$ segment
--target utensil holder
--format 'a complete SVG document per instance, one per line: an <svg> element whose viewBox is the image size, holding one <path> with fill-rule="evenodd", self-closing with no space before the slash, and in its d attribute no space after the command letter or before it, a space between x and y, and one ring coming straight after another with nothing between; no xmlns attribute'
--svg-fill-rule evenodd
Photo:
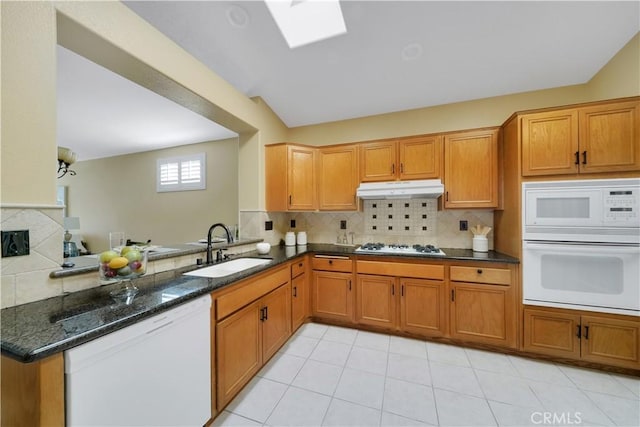
<svg viewBox="0 0 640 427"><path fill-rule="evenodd" d="M473 251L476 252L488 252L488 240L486 236L482 235L478 235L473 237L472 243Z"/></svg>

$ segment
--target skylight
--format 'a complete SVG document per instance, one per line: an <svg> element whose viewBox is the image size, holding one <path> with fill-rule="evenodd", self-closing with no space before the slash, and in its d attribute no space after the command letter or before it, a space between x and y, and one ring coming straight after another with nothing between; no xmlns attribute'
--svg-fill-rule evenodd
<svg viewBox="0 0 640 427"><path fill-rule="evenodd" d="M340 5L338 0L265 0L266 5L291 49L330 38L347 32Z"/></svg>

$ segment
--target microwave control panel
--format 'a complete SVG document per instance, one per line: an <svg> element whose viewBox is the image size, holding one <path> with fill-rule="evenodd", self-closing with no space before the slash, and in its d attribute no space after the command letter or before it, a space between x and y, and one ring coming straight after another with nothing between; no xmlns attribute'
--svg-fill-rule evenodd
<svg viewBox="0 0 640 427"><path fill-rule="evenodd" d="M604 222L610 224L628 224L633 226L633 223L640 224L640 200L638 188L621 188L619 189L611 189L604 190Z"/></svg>

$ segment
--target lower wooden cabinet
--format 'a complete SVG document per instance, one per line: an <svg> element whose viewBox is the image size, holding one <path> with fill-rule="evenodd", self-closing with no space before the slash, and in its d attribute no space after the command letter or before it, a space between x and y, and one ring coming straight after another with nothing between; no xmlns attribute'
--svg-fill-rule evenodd
<svg viewBox="0 0 640 427"><path fill-rule="evenodd" d="M536 307L532 308L526 307L524 311L524 332L523 349L526 351L628 368L640 369L640 319L627 316L619 316L569 310Z"/></svg>
<svg viewBox="0 0 640 427"><path fill-rule="evenodd" d="M260 304L256 302L244 308L217 324L216 328L217 394L218 411L222 409L258 371L262 364L262 342L260 338L261 325L260 314Z"/></svg>
<svg viewBox="0 0 640 427"><path fill-rule="evenodd" d="M313 317L352 323L353 321L353 295L354 291L353 276L353 261L351 257L345 256L334 256L318 254L311 257L311 264L313 269L311 290L312 312Z"/></svg>
<svg viewBox="0 0 640 427"><path fill-rule="evenodd" d="M450 266L450 333L453 338L481 343L513 348L517 347L517 326L516 307L517 303L512 279L514 272L509 268L497 268L481 266Z"/></svg>
<svg viewBox="0 0 640 427"><path fill-rule="evenodd" d="M295 262L292 266L291 293L291 313L292 331L294 331L301 325L302 325L309 315L309 293L308 278L309 274L304 269L306 265L306 260L304 261ZM302 271L298 273L294 273L294 266L297 267L297 264L301 264Z"/></svg>
<svg viewBox="0 0 640 427"><path fill-rule="evenodd" d="M442 336L447 333L446 314L446 293L444 283L439 281L420 279L370 275L358 275L357 286L356 323L381 327L388 329L414 333L426 336Z"/></svg>
<svg viewBox="0 0 640 427"><path fill-rule="evenodd" d="M314 317L324 318L352 322L353 317L352 274L326 271L313 271L312 295L312 313Z"/></svg>
<svg viewBox="0 0 640 427"><path fill-rule="evenodd" d="M219 411L227 405L242 388L259 370L268 359L284 344L291 334L291 304L290 295L291 289L289 281L259 299L218 322L216 326L216 354L217 406Z"/></svg>
<svg viewBox="0 0 640 427"><path fill-rule="evenodd" d="M450 331L452 337L464 340L511 347L515 345L515 305L510 296L510 288L496 285L492 285L472 283L451 283L451 292Z"/></svg>
<svg viewBox="0 0 640 427"><path fill-rule="evenodd" d="M396 287L396 277L365 275L357 275L356 323L375 326L379 326L388 329L392 329L396 328L397 306L397 299L395 295Z"/></svg>
<svg viewBox="0 0 640 427"><path fill-rule="evenodd" d="M273 291L261 299L261 310L262 342L263 346L262 353L262 360L265 361L271 358L277 351L287 340L291 334L291 301L290 299L291 287L287 284Z"/></svg>
<svg viewBox="0 0 640 427"><path fill-rule="evenodd" d="M446 290L443 281L407 278L400 278L400 313L399 326L401 330L426 336L443 336L447 334L447 305Z"/></svg>

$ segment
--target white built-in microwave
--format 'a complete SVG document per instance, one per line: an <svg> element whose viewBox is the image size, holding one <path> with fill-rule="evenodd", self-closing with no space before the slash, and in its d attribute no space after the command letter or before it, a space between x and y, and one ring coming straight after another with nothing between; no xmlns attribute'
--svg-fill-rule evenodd
<svg viewBox="0 0 640 427"><path fill-rule="evenodd" d="M523 213L523 240L580 241L627 243L640 243L640 178L622 179L527 182L523 183L522 199Z"/></svg>

